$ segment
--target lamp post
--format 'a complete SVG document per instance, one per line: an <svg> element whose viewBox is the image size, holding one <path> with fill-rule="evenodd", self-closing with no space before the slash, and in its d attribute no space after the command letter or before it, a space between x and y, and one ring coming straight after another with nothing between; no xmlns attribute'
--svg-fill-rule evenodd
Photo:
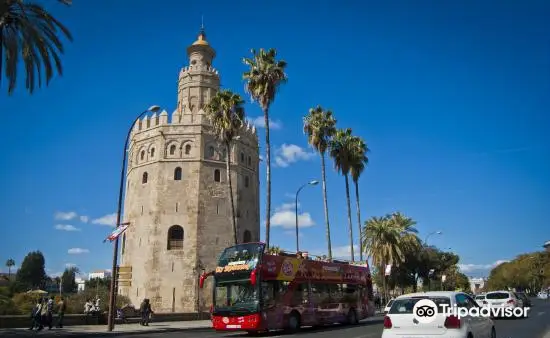
<svg viewBox="0 0 550 338"><path fill-rule="evenodd" d="M435 231L433 232L428 234L425 238L424 245L423 243L424 250L425 252L428 246L428 239L433 235L438 234L436 235L441 235L442 233L442 231ZM431 268L428 272L428 291L431 291L431 273L430 275L431 270Z"/></svg>
<svg viewBox="0 0 550 338"><path fill-rule="evenodd" d="M118 202L116 226L118 228L121 222L122 196L124 189L125 168L127 157L127 151L130 135L137 121L144 115L150 112L157 112L161 109L158 105L153 105L136 117L133 122L128 131L124 145L122 162L120 176L120 180ZM108 317L108 331L112 331L114 328L114 317L116 313L114 308L116 304L116 293L115 291L116 287L117 271L118 249L118 236L114 242L112 265L112 272L110 288L110 293Z"/></svg>
<svg viewBox="0 0 550 338"><path fill-rule="evenodd" d="M297 191L295 197L295 222L296 242L296 252L300 251L299 250L299 229L298 208L298 196L301 190L307 186L311 185L312 186L317 185L319 182L317 180L313 180L301 186Z"/></svg>

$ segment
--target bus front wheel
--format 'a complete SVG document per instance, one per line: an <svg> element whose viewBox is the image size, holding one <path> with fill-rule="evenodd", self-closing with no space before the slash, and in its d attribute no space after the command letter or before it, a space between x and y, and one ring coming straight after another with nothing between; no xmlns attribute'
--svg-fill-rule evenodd
<svg viewBox="0 0 550 338"><path fill-rule="evenodd" d="M353 325L359 324L358 323L357 314L355 310L355 309L351 308L348 313L347 320L348 324Z"/></svg>

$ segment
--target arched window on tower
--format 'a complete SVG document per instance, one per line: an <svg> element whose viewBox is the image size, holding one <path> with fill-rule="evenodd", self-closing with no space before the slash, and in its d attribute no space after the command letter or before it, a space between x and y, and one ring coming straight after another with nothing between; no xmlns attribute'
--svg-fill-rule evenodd
<svg viewBox="0 0 550 338"><path fill-rule="evenodd" d="M243 243L247 243L252 241L252 239L251 232L249 230L245 230L243 236Z"/></svg>
<svg viewBox="0 0 550 338"><path fill-rule="evenodd" d="M241 152L240 155L240 162L243 163L245 162L245 156L243 152Z"/></svg>
<svg viewBox="0 0 550 338"><path fill-rule="evenodd" d="M182 178L182 169L181 167L177 167L176 169L175 167L174 174L174 180L181 180Z"/></svg>
<svg viewBox="0 0 550 338"><path fill-rule="evenodd" d="M154 158L155 154L155 148L151 148L150 153L151 158Z"/></svg>
<svg viewBox="0 0 550 338"><path fill-rule="evenodd" d="M142 176L142 184L146 184L148 181L148 173L146 172L144 172Z"/></svg>
<svg viewBox="0 0 550 338"><path fill-rule="evenodd" d="M185 147L185 155L189 155L191 151L191 145L189 144L188 143Z"/></svg>
<svg viewBox="0 0 550 338"><path fill-rule="evenodd" d="M176 149L176 145L171 145L169 149L169 154L171 155L175 155Z"/></svg>
<svg viewBox="0 0 550 338"><path fill-rule="evenodd" d="M142 150L140 154L140 160L142 160L142 162L145 158L145 150Z"/></svg>
<svg viewBox="0 0 550 338"><path fill-rule="evenodd" d="M178 225L172 225L168 230L167 250L179 250L183 249L184 233L184 231L182 227Z"/></svg>
<svg viewBox="0 0 550 338"><path fill-rule="evenodd" d="M252 161L251 160L251 156L248 156L248 160L247 163L250 168Z"/></svg>
<svg viewBox="0 0 550 338"><path fill-rule="evenodd" d="M221 182L221 175L220 170L216 169L214 172L214 181L217 182Z"/></svg>
<svg viewBox="0 0 550 338"><path fill-rule="evenodd" d="M215 150L213 146L210 146L208 149L207 157L209 158L213 158L215 155Z"/></svg>

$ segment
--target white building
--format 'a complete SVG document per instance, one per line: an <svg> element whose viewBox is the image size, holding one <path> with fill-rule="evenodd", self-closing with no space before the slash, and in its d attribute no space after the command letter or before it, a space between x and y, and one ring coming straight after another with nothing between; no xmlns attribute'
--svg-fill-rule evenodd
<svg viewBox="0 0 550 338"><path fill-rule="evenodd" d="M75 277L75 281L77 284L77 292L81 292L85 290L85 284L86 280L77 277L76 279Z"/></svg>
<svg viewBox="0 0 550 338"><path fill-rule="evenodd" d="M471 291L476 294L482 292L480 291L484 288L487 281L487 279L485 278L476 278L470 277L469 279L470 287Z"/></svg>
<svg viewBox="0 0 550 338"><path fill-rule="evenodd" d="M88 278L89 280L97 278L102 279L108 278L111 277L111 272L107 270L99 270L97 271L96 271L89 273Z"/></svg>

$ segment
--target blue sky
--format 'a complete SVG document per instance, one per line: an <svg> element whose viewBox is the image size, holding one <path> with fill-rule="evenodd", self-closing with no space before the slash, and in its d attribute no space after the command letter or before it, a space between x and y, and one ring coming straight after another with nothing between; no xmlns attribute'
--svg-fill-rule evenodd
<svg viewBox="0 0 550 338"><path fill-rule="evenodd" d="M220 71L223 86L244 95L241 58L252 48L275 47L288 63L289 82L280 91L271 112L274 123L271 145L284 165L273 168L273 207L280 211L301 184L320 177L320 159L312 155L302 131L302 117L310 107L320 104L335 111L339 127L352 127L355 134L363 136L370 147L370 163L361 181L362 219L399 210L417 220L421 237L440 229L444 235L430 237L430 244L457 252L467 274L484 275L495 261L510 259L522 252L538 250L549 237L546 213L550 200L550 141L549 132L550 83L549 6L544 0L523 3L508 1L422 1L348 2L336 1L259 3L254 1L181 2L152 7L150 1L101 2L76 1L72 9L48 2L49 9L70 28L76 40L67 46L63 59L65 75L29 97L22 80L16 94L8 98L4 82L0 95L3 130L0 140L4 145L0 202L4 236L0 250L0 261L13 257L19 265L26 252L40 248L45 254L49 273L60 273L67 264L75 264L84 272L110 267L111 245L101 243L112 228L106 224L116 207L121 149L129 122L146 107L156 103L171 113L176 107L176 82L179 69L186 65L186 47L195 40L203 14L208 39L218 53L213 65ZM321 188L317 186L302 191L300 205L304 226L311 217L311 226L302 228L301 246L313 252L325 251L324 223ZM328 165L328 190L334 252L345 254L348 244L344 180ZM292 249L294 239L283 226L273 226L273 243ZM247 113L252 120L262 115L258 107L247 102Z"/></svg>

